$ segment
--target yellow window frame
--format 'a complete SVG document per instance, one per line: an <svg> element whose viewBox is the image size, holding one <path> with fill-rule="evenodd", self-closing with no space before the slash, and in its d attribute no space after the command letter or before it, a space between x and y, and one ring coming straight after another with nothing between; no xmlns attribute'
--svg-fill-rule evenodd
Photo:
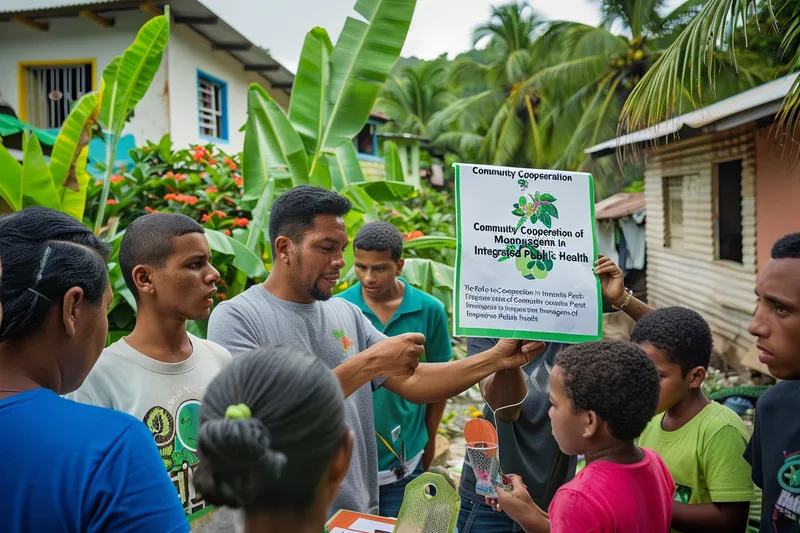
<svg viewBox="0 0 800 533"><path fill-rule="evenodd" d="M27 81L27 69L31 67L73 65L90 64L92 69L91 84L91 90L95 92L97 85L97 77L96 58L79 58L77 59L69 59L47 60L24 61L18 62L18 81L19 119L24 122L28 122Z"/></svg>

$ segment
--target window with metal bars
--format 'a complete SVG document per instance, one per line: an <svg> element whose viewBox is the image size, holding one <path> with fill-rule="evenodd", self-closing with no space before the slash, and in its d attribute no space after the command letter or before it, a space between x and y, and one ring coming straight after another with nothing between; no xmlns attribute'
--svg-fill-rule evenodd
<svg viewBox="0 0 800 533"><path fill-rule="evenodd" d="M227 83L202 72L198 71L198 79L197 83L199 131L201 137L227 141L228 137L227 128Z"/></svg>
<svg viewBox="0 0 800 533"><path fill-rule="evenodd" d="M668 248L677 249L683 248L684 236L683 209L683 181L682 177L668 177L663 179L664 219L664 246Z"/></svg>
<svg viewBox="0 0 800 533"><path fill-rule="evenodd" d="M68 65L46 65L28 66L24 69L27 111L27 120L32 126L45 129L56 129L60 128L70 111L73 104L84 95L92 90L93 68L91 63Z"/></svg>

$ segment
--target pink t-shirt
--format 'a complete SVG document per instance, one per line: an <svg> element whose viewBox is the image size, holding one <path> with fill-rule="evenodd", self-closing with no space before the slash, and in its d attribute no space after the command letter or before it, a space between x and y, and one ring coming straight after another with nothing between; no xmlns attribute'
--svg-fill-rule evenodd
<svg viewBox="0 0 800 533"><path fill-rule="evenodd" d="M555 495L549 509L552 533L669 533L672 514L672 503L675 487L672 477L661 458L652 450L642 449L645 454L644 460L635 464L622 464L600 461L591 463L579 472L574 479L560 488Z"/></svg>

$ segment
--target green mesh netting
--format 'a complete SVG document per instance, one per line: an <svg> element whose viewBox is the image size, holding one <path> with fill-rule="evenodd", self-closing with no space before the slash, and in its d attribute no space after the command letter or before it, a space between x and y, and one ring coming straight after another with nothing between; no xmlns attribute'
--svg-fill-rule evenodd
<svg viewBox="0 0 800 533"><path fill-rule="evenodd" d="M442 475L431 473L424 473L408 484L405 490L404 498L393 533L455 533L460 507L460 498L457 492Z"/></svg>

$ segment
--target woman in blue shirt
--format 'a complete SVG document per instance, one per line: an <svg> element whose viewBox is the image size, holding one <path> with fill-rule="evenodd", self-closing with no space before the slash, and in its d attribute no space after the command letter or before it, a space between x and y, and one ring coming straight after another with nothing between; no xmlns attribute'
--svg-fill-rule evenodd
<svg viewBox="0 0 800 533"><path fill-rule="evenodd" d="M4 309L0 331L0 517L0 531L12 533L186 532L190 527L162 463L151 433L144 424L124 413L76 403L60 397L78 388L91 370L104 347L108 331L107 312L113 298L107 272L110 248L86 227L66 214L43 208L30 208L0 218L0 257L2 261L0 300Z"/></svg>

